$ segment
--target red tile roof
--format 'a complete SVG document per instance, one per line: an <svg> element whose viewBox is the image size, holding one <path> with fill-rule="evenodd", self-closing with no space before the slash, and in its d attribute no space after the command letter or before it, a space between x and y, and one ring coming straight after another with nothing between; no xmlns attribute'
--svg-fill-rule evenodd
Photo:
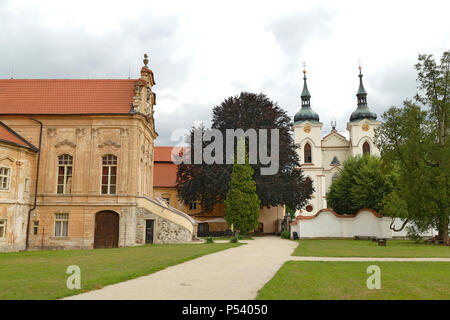
<svg viewBox="0 0 450 320"><path fill-rule="evenodd" d="M155 148L154 157L154 161L157 162L173 162L172 159L172 153L179 156L183 153L183 149L188 147L182 147L184 148L179 147L169 146L158 146L156 147Z"/></svg>
<svg viewBox="0 0 450 320"><path fill-rule="evenodd" d="M97 79L93 80L75 79L0 79L0 114L102 114L107 113L126 114L130 112L136 79Z"/></svg>
<svg viewBox="0 0 450 320"><path fill-rule="evenodd" d="M174 147L170 146L155 146L154 155L154 162L172 162L171 158L171 154L172 150Z"/></svg>
<svg viewBox="0 0 450 320"><path fill-rule="evenodd" d="M154 187L176 187L176 181L177 165L172 162L171 158L171 154L174 147L170 146L155 146L154 155Z"/></svg>
<svg viewBox="0 0 450 320"><path fill-rule="evenodd" d="M154 178L153 187L175 187L176 183L177 165L173 163L159 162L154 162Z"/></svg>
<svg viewBox="0 0 450 320"><path fill-rule="evenodd" d="M33 145L23 138L13 130L5 124L4 123L0 121L0 141L2 141L11 144L18 145L24 147L29 148L36 151L38 149L37 148L33 146Z"/></svg>

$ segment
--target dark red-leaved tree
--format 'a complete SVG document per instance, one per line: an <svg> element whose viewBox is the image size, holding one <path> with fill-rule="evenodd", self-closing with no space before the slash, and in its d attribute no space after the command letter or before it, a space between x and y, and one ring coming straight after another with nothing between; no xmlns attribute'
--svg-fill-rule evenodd
<svg viewBox="0 0 450 320"><path fill-rule="evenodd" d="M268 151L271 151L271 143L270 129L279 129L279 169L277 173L272 175L262 175L260 168L269 166L261 164L258 156L258 162L252 165L254 172L253 178L256 182L257 192L262 206L270 207L284 204L293 209L301 209L311 197L313 190L310 184L306 183L299 166L299 159L295 148L291 131L292 123L290 118L285 111L263 94L258 94L243 92L238 96L229 97L213 109L212 128L220 130L223 134L224 156L225 157L226 136L225 129L255 129L259 134L259 129L268 129ZM194 200L199 200L204 211L211 212L215 205L224 201L229 188L230 180L233 164L183 164L178 166L177 179L177 189L180 199L186 204ZM208 130L202 126L198 128L192 128L191 133L187 140L190 145L190 156L193 162L195 147L192 139L196 130L202 133ZM234 139L235 150L238 139ZM203 142L204 147L211 142Z"/></svg>

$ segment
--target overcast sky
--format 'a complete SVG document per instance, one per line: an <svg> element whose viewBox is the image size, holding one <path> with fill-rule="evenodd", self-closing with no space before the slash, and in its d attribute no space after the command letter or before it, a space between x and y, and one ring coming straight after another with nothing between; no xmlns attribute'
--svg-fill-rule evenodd
<svg viewBox="0 0 450 320"><path fill-rule="evenodd" d="M412 98L416 90L416 74L414 68L418 53L431 53L439 57L444 50L450 49L450 26L448 18L450 6L448 1L319 1L192 1L43 1L0 0L0 78L35 78L138 78L144 52L150 56L149 66L155 72L157 103L155 110L155 121L158 134L156 145L175 145L169 138L175 128L188 128L200 120L209 126L213 107L229 96L245 91L264 93L292 116L300 109L300 95L302 84L302 62L306 64L312 106L324 124L324 133L330 131L330 119L336 117L338 131L344 131L350 114L356 107L356 93L358 86L358 59L362 61L365 87L368 94L369 107L379 115L391 105L400 105L405 98Z"/></svg>

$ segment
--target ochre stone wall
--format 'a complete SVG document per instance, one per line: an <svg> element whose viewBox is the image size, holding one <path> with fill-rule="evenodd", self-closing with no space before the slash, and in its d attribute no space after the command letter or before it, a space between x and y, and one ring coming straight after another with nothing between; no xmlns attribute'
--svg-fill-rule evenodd
<svg viewBox="0 0 450 320"><path fill-rule="evenodd" d="M30 235L30 248L67 248L92 248L94 239L95 214L102 210L113 210L121 215L124 208L136 206L136 196L153 196L152 180L153 170L153 142L156 135L151 125L142 114L133 115L108 115L34 116L43 123L40 169L38 188L37 207L31 216ZM37 147L39 144L39 124L24 116L2 116L2 121ZM117 156L117 189L115 195L101 195L102 156L110 154ZM21 209L0 202L1 207L7 206L9 212L14 209L16 216L22 214L22 220L26 218L26 212L31 203L33 184L35 176L36 155L30 153L22 166L26 172L21 177L23 185L28 178L29 195L24 203L28 208ZM73 158L71 190L69 194L57 194L58 156L69 153ZM69 237L54 237L55 213L69 213ZM132 222L133 229L121 225L119 246L134 245L135 222ZM25 238L25 231L14 229L9 222L7 231L15 231L15 237ZM16 180L12 181L11 194L15 194L16 198L24 193L16 188ZM16 162L27 153L17 151L9 157ZM38 236L33 234L33 221L39 221ZM0 158L4 158L5 150L1 149ZM133 241L125 234L125 230L132 235ZM0 209L0 215L6 215L5 209ZM2 162L11 162L10 158L5 158ZM127 221L121 219L121 224ZM15 168L13 172L18 172Z"/></svg>
<svg viewBox="0 0 450 320"><path fill-rule="evenodd" d="M144 208L137 209L136 244L144 244L146 240L145 232L146 220L154 220L153 243L173 243L188 242L192 241L192 232L180 225L172 222L152 213Z"/></svg>
<svg viewBox="0 0 450 320"><path fill-rule="evenodd" d="M35 163L35 156L34 152L26 148L18 147L8 144L0 142L0 166L5 167L10 169L9 187L5 190L0 190L0 220L6 220L6 229L5 236L0 239L0 251L15 251L25 249L25 238L27 222L27 215L28 211L31 207L34 195L34 184L35 170L33 170Z"/></svg>

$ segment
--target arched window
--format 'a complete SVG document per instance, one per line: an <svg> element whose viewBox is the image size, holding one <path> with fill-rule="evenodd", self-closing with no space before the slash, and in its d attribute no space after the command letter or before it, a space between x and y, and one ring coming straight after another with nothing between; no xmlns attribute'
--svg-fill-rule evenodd
<svg viewBox="0 0 450 320"><path fill-rule="evenodd" d="M311 147L309 143L306 143L304 147L304 162L307 163L312 163Z"/></svg>
<svg viewBox="0 0 450 320"><path fill-rule="evenodd" d="M368 142L366 142L368 141L364 142L362 149L363 147L363 154L370 154L370 146Z"/></svg>
<svg viewBox="0 0 450 320"><path fill-rule="evenodd" d="M337 172L333 174L332 178L332 182L334 182L339 176Z"/></svg>
<svg viewBox="0 0 450 320"><path fill-rule="evenodd" d="M307 186L312 188L312 181L308 176L305 180L305 183Z"/></svg>
<svg viewBox="0 0 450 320"><path fill-rule="evenodd" d="M117 166L117 157L110 154L102 157L102 179L101 194L116 194L116 188Z"/></svg>
<svg viewBox="0 0 450 320"><path fill-rule="evenodd" d="M63 154L58 157L58 169L57 192L59 194L67 194L71 193L72 175L73 157L67 154Z"/></svg>

